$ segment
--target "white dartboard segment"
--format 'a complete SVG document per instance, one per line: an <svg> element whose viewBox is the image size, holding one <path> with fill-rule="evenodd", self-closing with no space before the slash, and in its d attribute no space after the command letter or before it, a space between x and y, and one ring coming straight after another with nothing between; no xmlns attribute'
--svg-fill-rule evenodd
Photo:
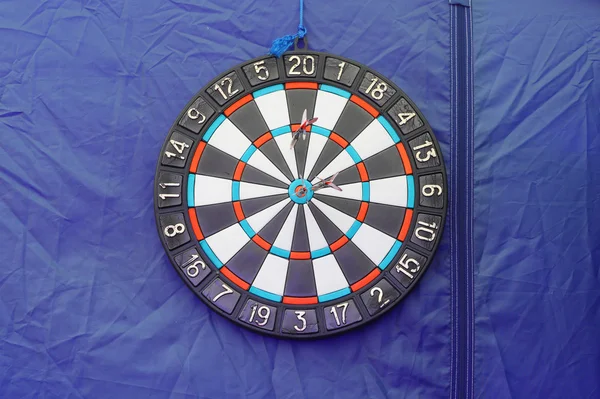
<svg viewBox="0 0 600 399"><path fill-rule="evenodd" d="M314 194L316 195L322 195L355 200L360 201L362 200L363 188L363 184L360 182L338 186L343 191L339 191L332 188L325 188Z"/></svg>
<svg viewBox="0 0 600 399"><path fill-rule="evenodd" d="M232 190L232 182L231 180L202 175L195 175L194 184L194 206L199 206L208 205L227 202L231 202Z"/></svg>
<svg viewBox="0 0 600 399"><path fill-rule="evenodd" d="M334 255L330 254L313 260L313 267L317 292L319 296L325 295L349 287L349 285Z"/></svg>
<svg viewBox="0 0 600 399"><path fill-rule="evenodd" d="M268 196L287 193L286 189L276 187L268 186L245 182L239 182L240 200L243 200ZM229 200L231 201L231 196Z"/></svg>
<svg viewBox="0 0 600 399"><path fill-rule="evenodd" d="M294 203L294 205L282 227L273 245L278 248L286 251L290 251L291 249L293 239L296 220L297 215L298 211L298 205Z"/></svg>
<svg viewBox="0 0 600 399"><path fill-rule="evenodd" d="M282 296L284 292L284 290L289 261L288 260L272 254L268 254L263 263L252 285L257 288L264 291Z"/></svg>
<svg viewBox="0 0 600 399"><path fill-rule="evenodd" d="M229 227L216 233L211 236L206 238L206 241L219 260L224 264L230 260L250 239L246 233L238 223L237 223Z"/></svg>
<svg viewBox="0 0 600 399"><path fill-rule="evenodd" d="M333 130L348 101L347 98L325 91L319 90L317 93L314 115L319 118L315 124L326 129Z"/></svg>
<svg viewBox="0 0 600 399"><path fill-rule="evenodd" d="M277 136L274 138L292 174L295 179L299 178L299 175L296 160L295 151L292 149L290 149L290 144L292 140L292 132Z"/></svg>
<svg viewBox="0 0 600 399"><path fill-rule="evenodd" d="M308 238L311 251L321 250L319 249L327 248L329 245L326 240L313 215L308 206L305 206L304 209Z"/></svg>
<svg viewBox="0 0 600 399"><path fill-rule="evenodd" d="M352 242L376 265L380 264L381 262L392 248L396 242L396 239L368 225L363 223L358 230L352 239Z"/></svg>
<svg viewBox="0 0 600 399"><path fill-rule="evenodd" d="M344 150L325 167L322 171L318 172L317 176L324 179L353 165L356 163L352 158L347 151ZM311 182L313 184L317 183L320 180L315 177Z"/></svg>
<svg viewBox="0 0 600 399"><path fill-rule="evenodd" d="M215 131L207 143L213 146L239 160L240 158L252 143L250 141L229 119L224 119L220 126Z"/></svg>
<svg viewBox="0 0 600 399"><path fill-rule="evenodd" d="M311 137L309 143L305 167L303 174L304 178L308 178L312 170L328 139L327 137L317 134L311 134Z"/></svg>
<svg viewBox="0 0 600 399"><path fill-rule="evenodd" d="M291 201L287 198L253 215L246 219L246 220L254 232L258 232L270 221Z"/></svg>
<svg viewBox="0 0 600 399"><path fill-rule="evenodd" d="M370 181L370 202L406 207L408 199L407 181L406 176L397 176L395 177L373 180Z"/></svg>
<svg viewBox="0 0 600 399"><path fill-rule="evenodd" d="M254 99L266 123L270 130L273 130L286 125L290 125L289 115L285 90L279 90L257 97Z"/></svg>
<svg viewBox="0 0 600 399"><path fill-rule="evenodd" d="M260 150L256 150L249 159L247 163L252 166L277 179L289 185L290 181Z"/></svg>
<svg viewBox="0 0 600 399"><path fill-rule="evenodd" d="M353 225L355 221L355 219L340 211L322 202L315 198L313 198L312 201L323 214L327 217L344 233L348 232Z"/></svg>
<svg viewBox="0 0 600 399"><path fill-rule="evenodd" d="M352 142L351 144L356 151L363 160L385 149L395 145L395 144L387 131L383 126L378 119L374 119Z"/></svg>

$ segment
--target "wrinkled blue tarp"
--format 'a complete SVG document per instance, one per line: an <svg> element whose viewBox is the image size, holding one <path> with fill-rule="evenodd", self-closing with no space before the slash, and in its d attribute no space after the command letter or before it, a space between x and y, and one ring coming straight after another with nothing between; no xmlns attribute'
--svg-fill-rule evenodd
<svg viewBox="0 0 600 399"><path fill-rule="evenodd" d="M416 289L395 309L364 329L316 342L279 341L245 330L208 310L181 281L167 260L155 229L152 189L158 152L171 123L192 95L216 75L241 62L266 53L273 38L293 32L298 23L298 1L30 0L3 0L0 4L0 282L0 398L447 398L454 375L450 348L456 333L450 314L450 228L446 230L435 260ZM473 1L475 96L474 238L475 284L471 305L474 312L474 395L479 398L600 398L600 4L595 0ZM419 106L432 125L448 163L450 135L450 14L448 0L360 1L306 1L305 19L311 48L340 54L371 66L398 84Z"/></svg>

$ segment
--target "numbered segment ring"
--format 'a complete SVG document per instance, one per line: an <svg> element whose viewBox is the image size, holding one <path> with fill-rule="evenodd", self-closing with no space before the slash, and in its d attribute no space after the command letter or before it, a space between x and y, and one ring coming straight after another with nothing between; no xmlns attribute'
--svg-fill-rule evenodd
<svg viewBox="0 0 600 399"><path fill-rule="evenodd" d="M440 238L446 211L446 176L440 148L427 121L406 94L384 77L352 60L320 52L288 52L281 58L268 57L248 61L217 78L195 96L174 123L162 148L155 183L155 210L159 233L170 260L189 287L216 312L251 329L279 336L304 338L328 335L357 327L384 313L410 292L430 263Z"/></svg>

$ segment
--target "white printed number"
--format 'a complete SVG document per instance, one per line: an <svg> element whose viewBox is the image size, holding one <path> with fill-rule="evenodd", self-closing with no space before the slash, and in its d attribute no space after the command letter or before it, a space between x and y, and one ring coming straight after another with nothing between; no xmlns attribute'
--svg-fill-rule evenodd
<svg viewBox="0 0 600 399"><path fill-rule="evenodd" d="M295 330L299 332L305 331L307 324L306 320L303 316L307 313L304 311L295 311L295 313L297 317L302 323L301 327L295 326L294 327Z"/></svg>
<svg viewBox="0 0 600 399"><path fill-rule="evenodd" d="M366 94L370 94L374 99L378 100L382 99L384 94L387 90L388 86L385 82L379 81L378 77L374 77L371 81L372 82L369 86L366 91Z"/></svg>
<svg viewBox="0 0 600 399"><path fill-rule="evenodd" d="M315 61L314 57L309 55L305 56L301 59L300 56L294 55L289 58L292 64L288 72L289 75L300 75L303 73L306 75L312 75L315 71ZM297 70L302 63L301 71Z"/></svg>
<svg viewBox="0 0 600 399"><path fill-rule="evenodd" d="M415 232L418 239L430 242L434 240L436 236L437 225L435 222L429 223L431 224L421 221L418 222L419 228L418 226Z"/></svg>
<svg viewBox="0 0 600 399"><path fill-rule="evenodd" d="M427 162L432 157L437 157L436 153L435 148L433 148L429 149L426 153L426 157L423 158L423 157L420 150L428 147L432 147L433 143L429 141L425 141L425 143L421 145L414 147L413 146L413 150L418 152L415 155L418 161L421 162Z"/></svg>
<svg viewBox="0 0 600 399"><path fill-rule="evenodd" d="M371 297L375 297L373 296L377 295L378 304L379 302L380 306L378 307L382 308L390 302L389 298L382 303L383 297L383 293L382 289L378 287L375 287L371 289L370 293Z"/></svg>
<svg viewBox="0 0 600 399"><path fill-rule="evenodd" d="M219 83L215 84L214 89L218 90L221 95L225 100L237 93L239 92L239 88L232 91L233 82L231 78L226 77ZM226 87L224 86L227 85L226 89L227 91L227 95L225 92L222 87Z"/></svg>
<svg viewBox="0 0 600 399"><path fill-rule="evenodd" d="M427 197L431 197L435 194L439 196L442 194L442 187L438 185L430 184L426 185L424 185L422 189L422 194Z"/></svg>
<svg viewBox="0 0 600 399"><path fill-rule="evenodd" d="M164 228L164 234L168 237L173 237L177 235L177 234L181 234L185 232L185 228L184 224L180 223L178 223L174 225L169 225Z"/></svg>
<svg viewBox="0 0 600 399"><path fill-rule="evenodd" d="M414 278L414 273L418 272L420 268L420 263L416 260L407 256L409 255L405 253L396 266L397 272L401 272L410 278Z"/></svg>
<svg viewBox="0 0 600 399"><path fill-rule="evenodd" d="M340 68L339 72L337 76L337 77L338 82L341 78L344 68L346 64L345 62L341 62L338 66Z"/></svg>
<svg viewBox="0 0 600 399"><path fill-rule="evenodd" d="M223 296L228 294L232 294L234 291L226 285L223 282L222 287L226 290L216 295L213 299L213 303Z"/></svg>
<svg viewBox="0 0 600 399"><path fill-rule="evenodd" d="M193 278L199 275L200 269L205 270L206 266L204 262L200 260L195 260L199 257L197 254L193 254L190 260L189 260L184 264L181 266L185 268L187 276Z"/></svg>
<svg viewBox="0 0 600 399"><path fill-rule="evenodd" d="M190 108L187 112L187 116L192 120L198 120L198 124L205 122L206 118L206 117L195 108Z"/></svg>
<svg viewBox="0 0 600 399"><path fill-rule="evenodd" d="M331 307L330 312L334 317L337 325L339 326L342 324L346 324L346 311L348 306L348 302L345 302ZM340 321L340 316L338 316L337 308L341 309L341 324Z"/></svg>
<svg viewBox="0 0 600 399"><path fill-rule="evenodd" d="M249 321L251 324L254 320L255 315L259 315L256 321L256 324L260 326L264 326L268 322L271 310L267 306L263 306L257 307L259 306L255 304L252 308L252 312ZM262 318L262 321L257 320ZM258 312L257 310L258 307Z"/></svg>
<svg viewBox="0 0 600 399"><path fill-rule="evenodd" d="M400 124L401 126L405 124L411 119L417 115L414 113L398 113L398 117L401 119Z"/></svg>
<svg viewBox="0 0 600 399"><path fill-rule="evenodd" d="M263 60L253 64L258 79L264 81L265 81L270 77L269 72L267 68L264 64L265 64L265 60Z"/></svg>
<svg viewBox="0 0 600 399"><path fill-rule="evenodd" d="M178 154L169 151L165 151L165 155L169 158L179 158L183 160L186 158L181 155L177 155L179 154L183 154L183 153L185 149L190 147L191 146L184 142L180 142L172 139L170 141L171 146L174 148L177 153Z"/></svg>

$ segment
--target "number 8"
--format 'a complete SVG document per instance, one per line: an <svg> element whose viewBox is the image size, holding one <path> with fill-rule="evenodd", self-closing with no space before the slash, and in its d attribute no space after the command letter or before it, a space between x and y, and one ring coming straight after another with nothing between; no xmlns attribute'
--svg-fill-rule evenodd
<svg viewBox="0 0 600 399"><path fill-rule="evenodd" d="M173 237L178 234L182 234L185 230L185 226L181 223L178 223L174 225L169 225L165 227L164 232L164 234L168 237Z"/></svg>

